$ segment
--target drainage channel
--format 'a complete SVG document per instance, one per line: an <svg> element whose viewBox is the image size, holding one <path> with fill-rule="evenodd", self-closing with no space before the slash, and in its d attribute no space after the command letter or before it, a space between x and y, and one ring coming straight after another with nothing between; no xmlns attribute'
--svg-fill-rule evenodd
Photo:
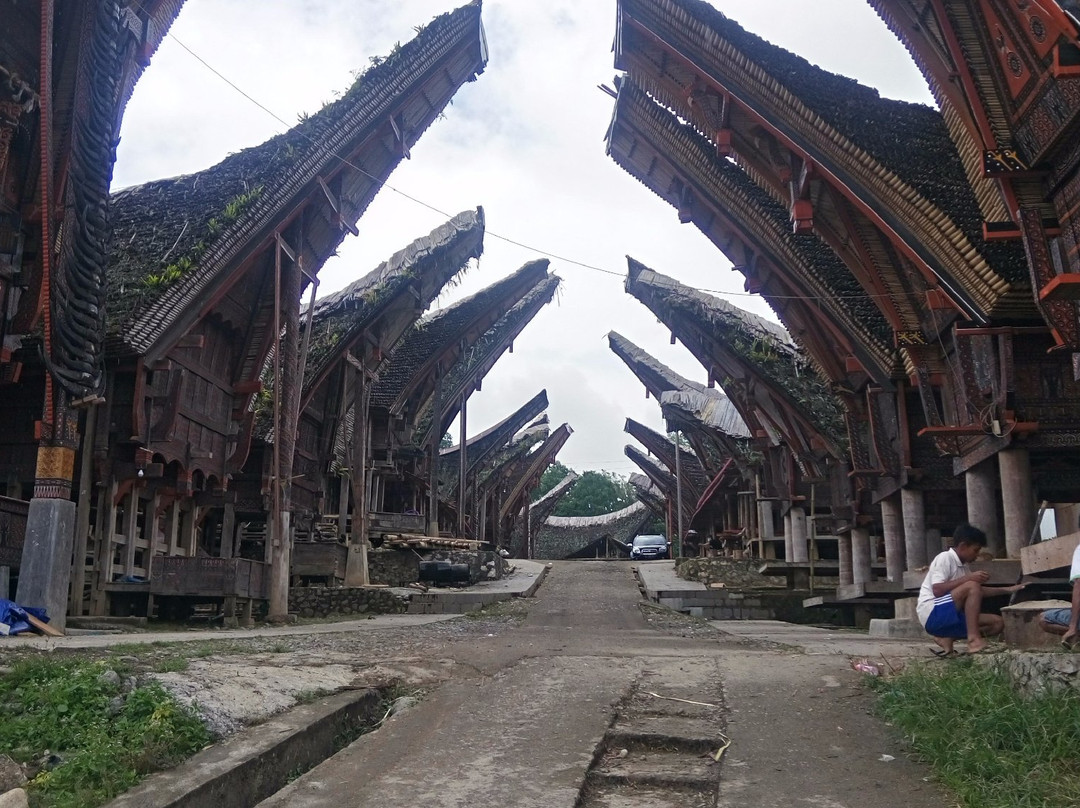
<svg viewBox="0 0 1080 808"><path fill-rule="evenodd" d="M718 682L672 685L647 674L617 708L612 724L597 748L575 808L713 808L717 804L722 763L717 760L717 752L725 746L722 692Z"/></svg>
<svg viewBox="0 0 1080 808"><path fill-rule="evenodd" d="M283 714L209 747L175 768L152 776L108 804L108 808L252 808L366 733L376 729L387 708L389 689L371 688L338 693L295 708Z"/></svg>

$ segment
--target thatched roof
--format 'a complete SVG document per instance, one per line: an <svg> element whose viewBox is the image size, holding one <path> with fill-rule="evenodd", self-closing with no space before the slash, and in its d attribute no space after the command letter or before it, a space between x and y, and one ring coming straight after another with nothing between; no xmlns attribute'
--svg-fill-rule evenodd
<svg viewBox="0 0 1080 808"><path fill-rule="evenodd" d="M640 502L636 502L619 511L592 517L549 517L542 523L534 527L533 545L535 558L546 559L563 559L580 552L594 543L607 537L626 545L652 517L650 509Z"/></svg>
<svg viewBox="0 0 1080 808"><path fill-rule="evenodd" d="M675 333L681 335L689 348L707 368L721 363L723 353L733 358L741 368L767 382L770 388L784 397L790 405L803 414L806 423L817 430L839 449L847 446L847 435L840 403L783 328L756 315L651 270L630 258L626 290L644 304ZM734 380L718 379L722 386ZM693 336L707 337L707 344Z"/></svg>
<svg viewBox="0 0 1080 808"><path fill-rule="evenodd" d="M665 403L693 408L703 423L733 438L750 438L750 431L730 399L721 392L692 381L678 374L626 338L615 332L609 332L608 337L611 350L623 360L661 405Z"/></svg>
<svg viewBox="0 0 1080 808"><path fill-rule="evenodd" d="M146 351L166 328L226 280L224 273L267 242L287 214L323 194L318 182L351 171L349 187L338 190L341 219L351 227L405 153L433 121L457 88L483 70L486 58L478 1L434 19L414 38L364 72L340 98L264 144L233 154L213 167L194 174L152 182L117 192L112 198L114 234L107 307L108 333L137 351ZM317 270L343 240L345 230L319 215L302 222L308 271ZM395 151L374 135L392 119L406 141ZM443 85L436 93L432 79ZM363 172L353 168L363 162Z"/></svg>
<svg viewBox="0 0 1080 808"><path fill-rule="evenodd" d="M683 56L718 79L745 101L756 97L748 88L758 67L829 125L951 218L999 275L1012 283L1026 283L1027 269L1020 244L983 241L982 229L983 218L958 153L940 112L930 106L882 98L878 91L852 79L823 70L812 63L749 32L703 0L619 0L620 13L644 22L650 30L673 44ZM736 62L715 45L714 36L727 42L750 62Z"/></svg>
<svg viewBox="0 0 1080 808"><path fill-rule="evenodd" d="M316 300L305 377L305 391L321 378L326 368L366 329L370 327L395 298L408 293L416 310L420 313L429 306L445 286L464 270L472 259L478 259L483 250L484 222L483 208L460 214L396 253L366 275L339 291ZM388 340L390 349L397 341L399 334Z"/></svg>

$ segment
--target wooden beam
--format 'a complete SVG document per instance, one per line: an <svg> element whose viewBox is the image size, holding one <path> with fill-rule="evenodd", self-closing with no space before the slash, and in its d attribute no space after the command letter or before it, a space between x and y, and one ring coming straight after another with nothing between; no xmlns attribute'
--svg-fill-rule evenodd
<svg viewBox="0 0 1080 808"><path fill-rule="evenodd" d="M1021 549L1021 558L1022 570L1025 575L1047 572L1070 566L1073 554L1080 540L1080 532L1060 536L1050 540L1036 543Z"/></svg>

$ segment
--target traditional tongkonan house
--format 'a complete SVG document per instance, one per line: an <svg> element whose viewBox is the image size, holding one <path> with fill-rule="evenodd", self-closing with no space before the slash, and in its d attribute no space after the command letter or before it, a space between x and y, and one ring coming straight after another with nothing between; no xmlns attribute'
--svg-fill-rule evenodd
<svg viewBox="0 0 1080 808"><path fill-rule="evenodd" d="M928 83L975 190L986 237L1023 243L1034 300L1049 330L1009 328L999 333L972 333L968 348L958 354L964 379L977 381L996 374L1007 381L1004 403L997 388L989 396L966 383L965 395L985 421L988 414L993 437L961 433L952 454L955 469L966 473L971 518L998 533L999 499L1006 499L1005 548L1012 557L1029 534L1030 487L1037 489L1038 498L1055 503L1058 534L1070 537L1040 550L1038 563L1024 562L1024 572L1036 573L1068 565L1075 544L1080 486L1077 471L1075 426L1080 397L1075 381L1080 371L1080 98L1080 11L1076 4L1039 0L1017 3L994 0L924 5L906 0L870 0L870 4L909 50ZM1008 409L1039 428L1030 432L1009 427ZM997 468L989 455L1007 447L1016 459ZM965 419L945 418L947 426L966 425Z"/></svg>
<svg viewBox="0 0 1080 808"><path fill-rule="evenodd" d="M530 509L530 495L539 483L543 474L555 461L558 454L573 433L573 429L566 422L549 433L539 446L527 454L519 455L501 469L485 491L490 497L491 506L484 524L492 541L498 546L503 546L511 540L515 526L520 518L528 524Z"/></svg>
<svg viewBox="0 0 1080 808"><path fill-rule="evenodd" d="M684 378L617 333L608 334L610 346L645 386L647 396L657 399L671 431L682 431L694 452L680 449L680 463L676 465L674 447L670 440L631 420L626 422L626 431L637 439L674 474L678 472L682 477L684 506L682 515L685 530L693 529L702 538L740 537L752 539L756 525L756 507L752 498L755 469L747 461L749 432L731 401L720 392ZM664 517L677 529L670 535L676 535L680 513L673 511ZM693 415L687 408L690 401L708 414ZM705 416L716 426L705 425ZM702 541L697 549L705 549Z"/></svg>
<svg viewBox="0 0 1080 808"><path fill-rule="evenodd" d="M296 526L292 565L294 577L352 586L365 582L363 560L369 455L367 444L369 429L354 429L358 412L360 423L367 423L367 405L373 380L397 344L441 292L482 253L484 230L483 209L465 211L400 251L371 272L340 291L316 301L306 339L307 349L294 465L293 518ZM257 439L243 474L234 477L232 487L240 499L258 502L268 483L272 462L273 428L272 407L264 400L258 414ZM257 510L240 533L252 546L237 548L237 554L260 559L265 558L265 523ZM231 555L223 544L222 557Z"/></svg>
<svg viewBox="0 0 1080 808"><path fill-rule="evenodd" d="M511 538L506 547L512 557L523 558L532 558L532 540L542 523L552 516L558 505L581 477L571 470L554 486L535 501L530 501L527 507L527 511L516 524Z"/></svg>
<svg viewBox="0 0 1080 808"><path fill-rule="evenodd" d="M132 6L113 0L90 3L58 3L50 1L7 4L0 29L0 418L6 426L0 439L0 559L0 597L14 596L8 571L17 573L20 602L47 608L55 627L64 628L72 536L77 520L74 503L76 453L89 422L86 406L99 399L104 387L103 305L109 234L109 193L117 136L125 106L139 77L183 5L183 0L151 0ZM77 487L85 490L89 484L84 465ZM25 557L21 550L29 519L29 540Z"/></svg>
<svg viewBox="0 0 1080 808"><path fill-rule="evenodd" d="M635 137L643 150L667 151L662 170L672 173L668 186L644 180L708 234L714 216L741 237L731 240L754 245L753 260L731 256L752 289L762 291L844 405L847 422L844 439L856 485L882 507L880 517L855 496L851 527L861 532L881 526L890 576L920 567L941 547L940 532L966 516L988 529L994 553L1015 555L1030 535L1036 516L1033 494L1063 503L1077 500L1070 421L1061 402L1075 400L1080 388L1072 378L1066 351L1049 352L1057 340L1035 304L1022 244L1004 239L1009 208L993 179L982 175L970 145L954 142L962 118L978 113L942 105L942 110L883 99L872 89L826 72L748 33L710 6L697 0L622 0L619 4L616 62L640 90L619 107L627 122L613 155L639 176L645 172L627 147ZM854 303L839 304L851 281L831 271L833 294L823 294L818 264L788 250L778 227L771 236L760 223L781 205L790 230L813 235L842 263L886 322L899 362L890 361L879 323L858 316ZM705 158L710 150L716 163L732 164L776 205L733 215L738 200L707 179ZM917 34L932 39L936 60L951 51L977 56L967 44L940 49L934 25ZM951 96L970 91L944 69L936 74ZM982 64L1006 65L1013 61L990 50ZM642 91L668 110L645 112ZM1032 6L1007 12L1014 21L1037 14ZM677 115L695 131L677 138ZM1060 27L1044 56L1063 43ZM833 314L813 323L815 307ZM863 534L856 543L856 559L862 559ZM913 30L910 10L903 25Z"/></svg>
<svg viewBox="0 0 1080 808"><path fill-rule="evenodd" d="M653 516L648 507L639 501L615 512L596 516L574 517L550 516L536 527L532 538L534 559L559 559L605 557L627 552L627 547Z"/></svg>
<svg viewBox="0 0 1080 808"><path fill-rule="evenodd" d="M462 84L484 70L485 49L478 5L472 4L435 19L414 39L362 75L344 95L287 132L197 174L149 183L113 195L114 237L107 304L108 370L104 402L96 408L94 459L95 495L79 501L94 526L92 542L77 534L75 573L88 572L77 608L94 612L152 612L154 598L191 595L250 608L252 599L269 598L271 619L287 612L293 462L306 353L300 334L300 294L337 248L393 170ZM265 489L241 503L229 483L246 465L259 409L272 410L274 459ZM238 510L270 520L268 560L235 557L231 546ZM270 386L262 384L269 365Z"/></svg>
<svg viewBox="0 0 1080 808"><path fill-rule="evenodd" d="M371 536L387 532L438 535L443 531L468 539L464 519L469 509L460 502L445 502L439 485L441 440L458 413L467 430L467 401L499 358L512 347L513 340L553 296L559 280L548 272L547 260L528 263L518 271L457 304L425 317L395 350L371 393L370 415L372 433Z"/></svg>
<svg viewBox="0 0 1080 808"><path fill-rule="evenodd" d="M546 390L542 390L523 406L499 423L469 439L462 453L460 444L441 449L439 480L441 500L445 508L460 509L463 501L467 534L477 540L499 544L488 532L488 508L491 494L502 484L508 464L548 438L549 432L546 410L548 405Z"/></svg>
<svg viewBox="0 0 1080 808"><path fill-rule="evenodd" d="M626 290L649 308L707 369L710 379L720 384L756 440L754 446L761 454L761 485L766 495L783 500L785 559L798 563L809 561L808 505L828 504L833 476L846 479L846 438L838 400L830 393L783 328L704 293L688 288L631 260Z"/></svg>

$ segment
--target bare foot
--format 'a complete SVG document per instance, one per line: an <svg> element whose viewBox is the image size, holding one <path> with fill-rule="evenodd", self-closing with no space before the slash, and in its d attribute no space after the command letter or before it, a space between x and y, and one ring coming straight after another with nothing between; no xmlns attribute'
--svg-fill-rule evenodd
<svg viewBox="0 0 1080 808"><path fill-rule="evenodd" d="M988 646L987 642L981 638L974 640L969 640L967 644L967 653L972 654L979 653L985 650Z"/></svg>

